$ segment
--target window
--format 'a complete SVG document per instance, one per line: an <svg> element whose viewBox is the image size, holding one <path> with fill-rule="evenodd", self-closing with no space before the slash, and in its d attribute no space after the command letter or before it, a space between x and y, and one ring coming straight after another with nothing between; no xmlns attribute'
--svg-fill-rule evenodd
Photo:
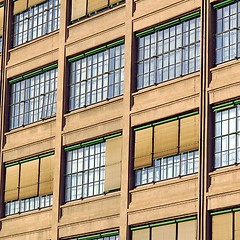
<svg viewBox="0 0 240 240"><path fill-rule="evenodd" d="M52 205L52 201L53 169L53 156L54 152L49 153L12 163L5 164L6 175L5 179L5 214L6 216L42 208L47 207Z"/></svg>
<svg viewBox="0 0 240 240"><path fill-rule="evenodd" d="M29 0L28 5L26 0L19 0L14 2L14 17L13 45L14 47L22 44L49 33L59 29L60 15L60 0L34 1ZM36 2L41 4L35 6Z"/></svg>
<svg viewBox="0 0 240 240"><path fill-rule="evenodd" d="M121 150L122 141L121 134L115 134L110 136L105 137L88 142L83 143L65 148L66 154L66 164L65 187L65 201L67 202L73 200L80 199L97 195L111 191L116 190L120 188Z"/></svg>
<svg viewBox="0 0 240 240"><path fill-rule="evenodd" d="M110 8L114 7L125 2L125 0L72 0L72 4L71 19L72 22L77 21L77 20L82 18L91 16Z"/></svg>
<svg viewBox="0 0 240 240"><path fill-rule="evenodd" d="M84 107L98 102L118 96L123 94L124 68L124 45L122 40L116 42L91 51L76 57L69 59L70 65L70 94L69 109L70 111L76 109Z"/></svg>
<svg viewBox="0 0 240 240"><path fill-rule="evenodd" d="M212 240L222 240L231 239L236 240L240 239L240 208L234 208L236 209L222 210L224 211L213 212L211 213L212 217Z"/></svg>
<svg viewBox="0 0 240 240"><path fill-rule="evenodd" d="M134 155L135 183L136 186L152 182L159 181L189 174L196 173L198 170L198 157L199 129L199 117L196 111L189 114L184 115L143 126L134 129L135 131L135 150Z"/></svg>
<svg viewBox="0 0 240 240"><path fill-rule="evenodd" d="M217 21L216 32L216 64L217 64L231 60L240 56L240 37L239 39L240 34L239 27L240 27L239 22L240 10L240 6L238 1L233 3L229 5L226 5L227 1L225 1L214 5L214 8L216 8Z"/></svg>
<svg viewBox="0 0 240 240"><path fill-rule="evenodd" d="M189 217L187 218L177 219L164 222L157 223L145 225L144 226L134 227L131 228L132 232L132 240L137 240L141 239L148 240L157 240L161 239L168 240L187 240L185 239L192 240L196 240L197 238L197 222L196 217Z"/></svg>
<svg viewBox="0 0 240 240"><path fill-rule="evenodd" d="M198 71L200 68L200 21L199 12L197 12L151 29L136 35L138 39L138 59L137 82L137 89L140 89L149 86L194 72Z"/></svg>
<svg viewBox="0 0 240 240"><path fill-rule="evenodd" d="M87 240L85 239L90 240L119 240L119 232L117 231L112 231L114 232L109 232L98 234L87 236L80 237L69 239L70 240Z"/></svg>
<svg viewBox="0 0 240 240"><path fill-rule="evenodd" d="M231 102L213 107L215 114L215 162L214 167L217 168L235 164L240 162L240 107L238 99L237 101Z"/></svg>
<svg viewBox="0 0 240 240"><path fill-rule="evenodd" d="M28 74L12 80L10 80L11 97L10 102L10 123L9 128L12 129L22 126L30 124L34 122L54 116L56 112L56 105L57 83L57 74L58 72L56 63L55 65L50 66Z"/></svg>

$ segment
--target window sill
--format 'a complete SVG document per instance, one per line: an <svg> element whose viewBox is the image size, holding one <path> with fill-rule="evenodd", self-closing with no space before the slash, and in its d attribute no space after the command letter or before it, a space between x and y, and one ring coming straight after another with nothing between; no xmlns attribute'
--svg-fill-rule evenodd
<svg viewBox="0 0 240 240"><path fill-rule="evenodd" d="M19 218L25 217L31 215L36 215L41 213L48 212L52 211L52 206L48 206L50 207L46 207L39 209L37 209L25 212L20 213L7 216L6 216L2 218L0 218L0 221L10 221L14 219Z"/></svg>
<svg viewBox="0 0 240 240"><path fill-rule="evenodd" d="M236 65L240 63L240 59L232 59L234 60L230 60L226 62L220 63L214 67L210 69L210 72L213 73L220 71L226 68L230 67L234 65Z"/></svg>
<svg viewBox="0 0 240 240"><path fill-rule="evenodd" d="M60 206L60 208L66 208L75 206L81 204L85 204L95 202L100 202L101 200L105 200L109 198L114 198L120 196L120 194L121 190L114 192L110 192L106 194L102 194L94 196L88 197L82 199L78 199L67 202Z"/></svg>
<svg viewBox="0 0 240 240"><path fill-rule="evenodd" d="M9 131L5 133L5 136L7 136L17 132L24 131L24 130L34 128L41 125L50 123L55 121L56 120L56 116L53 116L53 117L41 120L38 121L27 125L21 126L17 128L11 129L13 130L7 130Z"/></svg>
<svg viewBox="0 0 240 240"><path fill-rule="evenodd" d="M226 166L219 168L216 169L209 173L209 176L212 177L214 176L223 174L237 171L240 171L240 165L238 162L236 165L232 165Z"/></svg>
<svg viewBox="0 0 240 240"><path fill-rule="evenodd" d="M130 190L131 195L133 193L134 193L148 190L153 188L157 188L163 186L169 186L174 184L175 185L183 182L187 182L193 180L197 180L198 176L198 173L195 173L191 174L183 176L176 178L168 179L156 182L146 184L142 185L140 185L136 187L132 190Z"/></svg>
<svg viewBox="0 0 240 240"><path fill-rule="evenodd" d="M73 115L78 114L82 112L86 112L86 111L94 109L105 106L106 105L108 105L112 103L119 102L123 100L123 95L121 95L107 100L103 100L103 101L92 104L85 107L79 108L80 109L71 110L71 112L65 114L64 117L67 117Z"/></svg>
<svg viewBox="0 0 240 240"><path fill-rule="evenodd" d="M184 76L167 80L160 83L158 83L155 85L148 86L138 90L135 91L137 92L132 93L133 98L134 97L138 95L146 93L159 88L162 88L169 85L175 84L182 81L193 78L200 76L200 72L198 71Z"/></svg>
<svg viewBox="0 0 240 240"><path fill-rule="evenodd" d="M10 53L17 50L32 44L38 42L39 42L47 38L49 38L53 36L53 35L57 35L59 32L59 28L58 30L48 33L39 37L29 41L20 45L18 45L14 47L12 47L9 51Z"/></svg>
<svg viewBox="0 0 240 240"><path fill-rule="evenodd" d="M110 8L104 11L88 17L80 19L77 21L67 26L68 31L69 30L74 27L80 24L82 24L88 21L94 20L95 19L106 15L125 7L126 3L123 3L119 5L112 8Z"/></svg>

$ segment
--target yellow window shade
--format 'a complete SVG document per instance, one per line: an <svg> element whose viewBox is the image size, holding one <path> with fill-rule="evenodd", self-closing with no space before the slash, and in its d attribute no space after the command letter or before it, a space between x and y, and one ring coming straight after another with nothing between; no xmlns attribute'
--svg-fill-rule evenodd
<svg viewBox="0 0 240 240"><path fill-rule="evenodd" d="M4 14L4 7L1 7L0 10L0 36L4 35L3 34L3 28Z"/></svg>
<svg viewBox="0 0 240 240"><path fill-rule="evenodd" d="M15 15L24 11L27 9L27 0L18 0L14 2L14 15Z"/></svg>
<svg viewBox="0 0 240 240"><path fill-rule="evenodd" d="M183 152L191 150L198 149L199 139L199 115L195 115L193 116L187 117L180 120L180 152Z"/></svg>
<svg viewBox="0 0 240 240"><path fill-rule="evenodd" d="M197 238L197 220L191 220L193 221L182 222L178 224L178 240L187 240L185 239L192 240L196 240Z"/></svg>
<svg viewBox="0 0 240 240"><path fill-rule="evenodd" d="M122 149L122 136L121 136L110 139L106 139L106 157L105 176L105 191L108 191L114 189L120 188L121 176L121 169Z"/></svg>
<svg viewBox="0 0 240 240"><path fill-rule="evenodd" d="M171 240L176 239L176 224L169 224L171 225L166 225L157 227L153 227L152 230L152 240L158 240L162 239L167 240Z"/></svg>
<svg viewBox="0 0 240 240"><path fill-rule="evenodd" d="M151 166L152 162L152 127L151 127L149 128L148 128L138 131L135 132L135 150L134 169L150 166Z"/></svg>
<svg viewBox="0 0 240 240"><path fill-rule="evenodd" d="M51 194L53 191L52 186L53 188L53 165L54 155L46 157L45 157L40 160L40 173L39 190L39 195Z"/></svg>
<svg viewBox="0 0 240 240"><path fill-rule="evenodd" d="M147 229L136 230L132 232L132 240L150 240L150 230L149 228L145 228Z"/></svg>
<svg viewBox="0 0 240 240"><path fill-rule="evenodd" d="M120 2L120 0L110 0L110 5L113 4L118 3L116 2Z"/></svg>
<svg viewBox="0 0 240 240"><path fill-rule="evenodd" d="M72 21L82 17L86 16L87 12L87 0L72 0L72 4L71 21Z"/></svg>
<svg viewBox="0 0 240 240"><path fill-rule="evenodd" d="M229 213L225 214L212 216L212 240L231 240L233 239L232 232L232 213Z"/></svg>
<svg viewBox="0 0 240 240"><path fill-rule="evenodd" d="M6 176L5 193L5 202L9 201L16 200L18 199L18 195L19 177L19 165L17 165L10 167L6 168Z"/></svg>
<svg viewBox="0 0 240 240"><path fill-rule="evenodd" d="M165 156L178 153L178 121L174 121L168 123L162 124L154 127L154 159Z"/></svg>
<svg viewBox="0 0 240 240"><path fill-rule="evenodd" d="M22 199L36 196L38 191L38 170L39 160L35 160L33 161L32 161L21 164L20 183L20 194L19 198Z"/></svg>
<svg viewBox="0 0 240 240"><path fill-rule="evenodd" d="M239 212L235 212L234 215L235 219L234 234L234 240L240 240L240 212L238 211Z"/></svg>
<svg viewBox="0 0 240 240"><path fill-rule="evenodd" d="M108 0L88 0L88 13L91 13L104 8L108 6Z"/></svg>
<svg viewBox="0 0 240 240"><path fill-rule="evenodd" d="M37 5L46 1L47 0L28 0L28 8L29 8L33 6Z"/></svg>

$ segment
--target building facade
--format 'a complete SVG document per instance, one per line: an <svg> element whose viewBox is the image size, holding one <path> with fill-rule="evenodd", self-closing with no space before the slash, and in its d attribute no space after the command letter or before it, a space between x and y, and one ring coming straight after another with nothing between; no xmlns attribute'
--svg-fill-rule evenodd
<svg viewBox="0 0 240 240"><path fill-rule="evenodd" d="M23 240L28 239L45 240L82 240L86 239L109 240L240 240L240 113L240 81L239 77L240 31L240 2L232 0L219 1L177 0L162 1L142 0L6 0L0 4L1 84L0 119L0 240Z"/></svg>

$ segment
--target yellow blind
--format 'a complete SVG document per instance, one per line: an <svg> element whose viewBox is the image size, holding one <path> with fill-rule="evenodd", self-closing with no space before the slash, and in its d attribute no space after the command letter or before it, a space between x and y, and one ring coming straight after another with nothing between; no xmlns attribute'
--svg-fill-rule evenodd
<svg viewBox="0 0 240 240"><path fill-rule="evenodd" d="M121 136L106 140L106 155L105 174L105 191L108 191L114 189L120 188L121 176L121 169L122 149L122 136Z"/></svg>
<svg viewBox="0 0 240 240"><path fill-rule="evenodd" d="M108 6L108 0L88 0L88 13L91 13L104 8Z"/></svg>
<svg viewBox="0 0 240 240"><path fill-rule="evenodd" d="M161 226L157 227L153 227L152 230L152 239L150 240L162 240L160 239L167 240L175 240L176 238L176 224L171 224L169 225Z"/></svg>
<svg viewBox="0 0 240 240"><path fill-rule="evenodd" d="M212 240L232 240L233 236L232 235L232 213L229 213L225 214L212 216Z"/></svg>
<svg viewBox="0 0 240 240"><path fill-rule="evenodd" d="M40 173L39 190L39 195L51 194L53 191L53 165L54 155L46 157L45 157L40 160Z"/></svg>
<svg viewBox="0 0 240 240"><path fill-rule="evenodd" d="M135 169L138 168L149 166L152 164L152 127L149 128L141 130L135 132L135 152L134 167Z"/></svg>
<svg viewBox="0 0 240 240"><path fill-rule="evenodd" d="M27 0L18 0L14 2L14 15L15 15L24 11L27 9Z"/></svg>
<svg viewBox="0 0 240 240"><path fill-rule="evenodd" d="M28 0L28 8L29 8L33 6L37 5L46 1L47 0Z"/></svg>
<svg viewBox="0 0 240 240"><path fill-rule="evenodd" d="M5 202L13 200L17 200L18 199L18 195L19 177L19 165L17 165L10 167L6 168L6 175L5 192Z"/></svg>
<svg viewBox="0 0 240 240"><path fill-rule="evenodd" d="M86 15L87 11L86 13L87 7L87 0L72 0L72 4L71 21L72 21L76 19L80 18Z"/></svg>
<svg viewBox="0 0 240 240"><path fill-rule="evenodd" d="M191 150L198 149L199 135L199 115L195 115L193 116L187 117L180 120L180 152L188 151Z"/></svg>
<svg viewBox="0 0 240 240"><path fill-rule="evenodd" d="M110 5L113 4L118 3L116 2L120 2L120 0L110 0Z"/></svg>
<svg viewBox="0 0 240 240"><path fill-rule="evenodd" d="M39 160L36 160L32 161L21 164L20 183L20 197L18 198L22 199L35 196L37 195L38 185L38 170Z"/></svg>
<svg viewBox="0 0 240 240"><path fill-rule="evenodd" d="M154 159L165 156L178 153L178 121L174 121L168 123L162 124L154 127Z"/></svg>
<svg viewBox="0 0 240 240"><path fill-rule="evenodd" d="M150 230L149 228L145 228L147 229L137 230L132 232L132 240L150 240Z"/></svg>
<svg viewBox="0 0 240 240"><path fill-rule="evenodd" d="M240 212L235 212L234 214L235 219L234 234L235 232L234 236L234 240L240 240Z"/></svg>
<svg viewBox="0 0 240 240"><path fill-rule="evenodd" d="M178 223L178 240L196 240L197 238L197 220L193 220L191 221L190 221Z"/></svg>
<svg viewBox="0 0 240 240"><path fill-rule="evenodd" d="M4 14L4 7L1 7L0 10L0 36L4 35L3 34L3 28Z"/></svg>

